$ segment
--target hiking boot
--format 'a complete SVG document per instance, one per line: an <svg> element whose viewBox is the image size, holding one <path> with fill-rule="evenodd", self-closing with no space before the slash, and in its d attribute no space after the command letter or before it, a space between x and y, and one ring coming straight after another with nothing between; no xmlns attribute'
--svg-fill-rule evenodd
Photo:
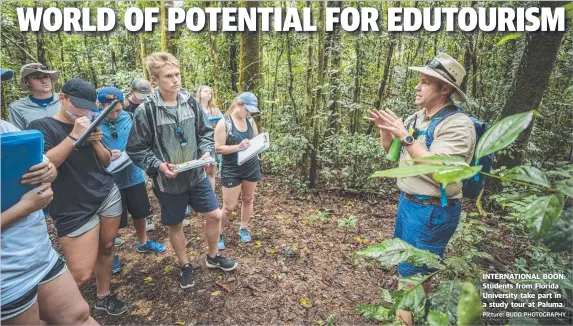
<svg viewBox="0 0 573 326"><path fill-rule="evenodd" d="M235 269L236 268L238 264L234 260L228 259L223 256L219 253L213 258L207 256L206 262L206 266L209 268L218 268L224 271L231 271Z"/></svg>
<svg viewBox="0 0 573 326"><path fill-rule="evenodd" d="M128 308L126 303L116 298L115 294L111 294L111 293L102 298L97 298L94 308L98 310L102 310L106 311L108 315L119 315L124 313Z"/></svg>
<svg viewBox="0 0 573 326"><path fill-rule="evenodd" d="M197 270L193 269L192 265L190 264L185 264L183 268L181 269L179 278L180 286L182 289L186 289L194 286L195 284L195 280L197 272Z"/></svg>
<svg viewBox="0 0 573 326"><path fill-rule="evenodd" d="M117 235L114 239L114 246L119 247L121 246L126 242L118 236Z"/></svg>
<svg viewBox="0 0 573 326"><path fill-rule="evenodd" d="M244 243L249 242L251 241L251 237L250 233L247 228L242 227L239 229L239 233L241 241L242 242Z"/></svg>
<svg viewBox="0 0 573 326"><path fill-rule="evenodd" d="M114 256L112 271L112 274L115 274L121 271L121 265L119 261L118 255L117 252Z"/></svg>
<svg viewBox="0 0 573 326"><path fill-rule="evenodd" d="M138 245L137 250L138 252L147 253L145 252L154 253L161 253L165 251L166 249L165 245L162 244L148 239L146 243L142 245L138 240Z"/></svg>
<svg viewBox="0 0 573 326"><path fill-rule="evenodd" d="M155 229L155 224L154 217L152 216L146 218L146 230L147 232L156 230Z"/></svg>
<svg viewBox="0 0 573 326"><path fill-rule="evenodd" d="M221 234L220 233L218 244L218 250L223 250L225 249L224 236Z"/></svg>

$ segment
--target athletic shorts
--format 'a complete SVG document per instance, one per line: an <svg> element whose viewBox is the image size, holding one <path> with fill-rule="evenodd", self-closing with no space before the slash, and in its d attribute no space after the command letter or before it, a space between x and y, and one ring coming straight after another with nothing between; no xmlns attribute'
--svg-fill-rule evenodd
<svg viewBox="0 0 573 326"><path fill-rule="evenodd" d="M59 257L56 263L44 278L35 286L29 291L21 297L8 304L2 306L0 310L1 310L1 318L0 320L4 320L15 317L26 311L29 308L35 303L37 299L38 289L39 285L46 284L60 276L65 272L67 268L65 261L62 257Z"/></svg>
<svg viewBox="0 0 573 326"><path fill-rule="evenodd" d="M207 177L206 177L194 187L186 192L179 194L171 194L163 192L158 189L155 189L155 194L159 201L161 208L161 224L169 226L176 225L182 222L185 216L185 212L187 205L191 206L195 212L203 213L210 212L219 208L219 204L216 198L216 196Z"/></svg>
<svg viewBox="0 0 573 326"><path fill-rule="evenodd" d="M261 178L260 168L259 170L258 168L255 172L248 176L244 177L229 177L221 178L221 183L223 187L228 188L233 188L239 185L244 181L254 182L258 182Z"/></svg>
<svg viewBox="0 0 573 326"><path fill-rule="evenodd" d="M128 212L133 219L141 219L152 215L153 213L147 192L145 181L138 184L130 187L128 187L120 190L122 206L122 213L121 217L120 228L125 228L127 225Z"/></svg>
<svg viewBox="0 0 573 326"><path fill-rule="evenodd" d="M66 235L66 236L71 237L78 237L86 233L98 225L101 217L116 217L122 215L122 205L120 192L118 187L114 184L110 192L104 201L100 206L96 212L90 219L88 222L78 229Z"/></svg>

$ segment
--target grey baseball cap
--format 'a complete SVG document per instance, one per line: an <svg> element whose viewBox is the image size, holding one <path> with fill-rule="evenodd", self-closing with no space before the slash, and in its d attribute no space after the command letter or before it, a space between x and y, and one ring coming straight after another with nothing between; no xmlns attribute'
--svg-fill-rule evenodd
<svg viewBox="0 0 573 326"><path fill-rule="evenodd" d="M256 96L253 93L249 92L243 92L238 96L238 100L245 105L248 111L252 113L256 113L260 112L257 106L258 106L258 100Z"/></svg>

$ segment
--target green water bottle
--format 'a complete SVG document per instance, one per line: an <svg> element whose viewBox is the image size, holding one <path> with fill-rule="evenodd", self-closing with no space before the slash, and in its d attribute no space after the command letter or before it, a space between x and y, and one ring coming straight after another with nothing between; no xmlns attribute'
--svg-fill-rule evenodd
<svg viewBox="0 0 573 326"><path fill-rule="evenodd" d="M393 138L390 148L386 156L387 159L393 162L397 162L399 160L401 148L402 146L401 141L397 138Z"/></svg>

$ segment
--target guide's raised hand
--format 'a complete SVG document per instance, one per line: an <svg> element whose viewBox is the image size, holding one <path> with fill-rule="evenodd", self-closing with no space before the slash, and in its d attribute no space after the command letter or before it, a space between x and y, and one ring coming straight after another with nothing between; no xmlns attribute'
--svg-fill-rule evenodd
<svg viewBox="0 0 573 326"><path fill-rule="evenodd" d="M368 114L371 116L363 118L373 123L377 128L381 128L381 126L384 122L384 121L380 112L381 111L375 110L368 110Z"/></svg>
<svg viewBox="0 0 573 326"><path fill-rule="evenodd" d="M401 139L407 135L408 133L404 125L402 118L398 117L395 113L388 109L379 112L384 122L378 128L389 131L395 138Z"/></svg>

